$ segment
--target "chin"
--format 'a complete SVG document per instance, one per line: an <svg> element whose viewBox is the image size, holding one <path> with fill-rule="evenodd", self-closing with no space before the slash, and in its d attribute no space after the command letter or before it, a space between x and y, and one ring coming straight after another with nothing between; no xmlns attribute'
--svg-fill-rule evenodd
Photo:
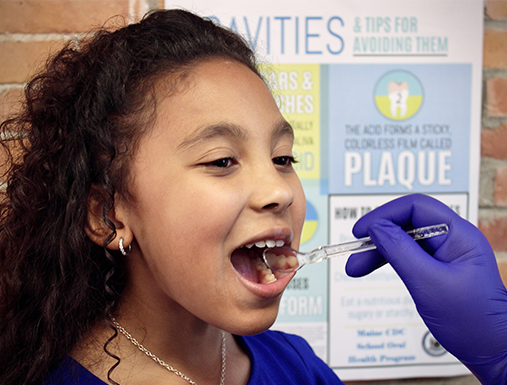
<svg viewBox="0 0 507 385"><path fill-rule="evenodd" d="M231 323L229 327L223 329L235 335L247 336L259 334L269 329L274 323L277 317L279 300L275 306L269 308L253 310L247 313L255 313L253 314L243 315L240 319L236 319L236 322Z"/></svg>

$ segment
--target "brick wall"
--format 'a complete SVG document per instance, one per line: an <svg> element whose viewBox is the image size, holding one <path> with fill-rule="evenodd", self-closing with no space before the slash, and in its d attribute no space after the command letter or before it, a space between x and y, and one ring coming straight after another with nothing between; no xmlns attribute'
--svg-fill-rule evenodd
<svg viewBox="0 0 507 385"><path fill-rule="evenodd" d="M62 46L63 42L91 29L102 25L116 15L121 15L127 20L136 20L148 10L162 8L163 0L0 0L0 121L4 120L7 115L15 111L22 94L24 83L50 53ZM507 282L507 0L485 0L485 7L483 105L481 159L479 226L489 239L497 256L504 281ZM476 380L467 377L462 378L435 380L411 380L383 382L384 385L395 384L455 384L466 385L479 384Z"/></svg>
<svg viewBox="0 0 507 385"><path fill-rule="evenodd" d="M503 279L507 284L507 120L507 0L486 0L485 5L485 22L483 68L483 105L481 143L481 171L479 209L479 226L489 240L497 256Z"/></svg>
<svg viewBox="0 0 507 385"><path fill-rule="evenodd" d="M14 110L19 99L24 83L46 59L49 53L53 52L63 45L63 42L102 25L116 15L122 15L126 20L135 19L150 9L161 7L161 1L157 0L26 0L22 1L8 0L0 0L0 120L4 120L5 116Z"/></svg>

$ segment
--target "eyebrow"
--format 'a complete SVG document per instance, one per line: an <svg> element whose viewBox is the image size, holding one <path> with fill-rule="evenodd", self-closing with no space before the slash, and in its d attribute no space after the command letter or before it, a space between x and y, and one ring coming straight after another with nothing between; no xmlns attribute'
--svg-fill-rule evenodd
<svg viewBox="0 0 507 385"><path fill-rule="evenodd" d="M191 147L199 143L204 142L220 137L226 137L242 139L247 139L247 133L242 129L238 126L233 124L227 123L219 123L217 124L203 127L199 129L187 137L178 145L177 150L187 149L185 148Z"/></svg>
<svg viewBox="0 0 507 385"><path fill-rule="evenodd" d="M275 124L275 127L272 134L272 139L274 140L279 139L279 138L284 136L288 136L294 139L294 131L291 125L284 119L282 119Z"/></svg>
<svg viewBox="0 0 507 385"><path fill-rule="evenodd" d="M239 126L229 123L219 123L214 125L206 126L198 130L187 137L177 146L177 151L183 150L203 142L209 141L221 137L226 137L240 139L244 140L248 139L248 133ZM286 135L294 139L294 132L292 127L286 120L282 119L276 123L272 132L272 140L275 140Z"/></svg>

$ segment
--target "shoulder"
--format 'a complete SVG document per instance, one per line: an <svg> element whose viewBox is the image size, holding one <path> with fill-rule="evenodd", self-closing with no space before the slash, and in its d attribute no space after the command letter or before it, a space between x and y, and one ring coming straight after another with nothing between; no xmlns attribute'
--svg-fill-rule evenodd
<svg viewBox="0 0 507 385"><path fill-rule="evenodd" d="M102 381L69 356L66 356L51 374L41 385L107 385Z"/></svg>
<svg viewBox="0 0 507 385"><path fill-rule="evenodd" d="M245 349L250 357L252 368L249 384L276 384L285 383L310 385L311 384L343 384L336 375L320 358L316 356L309 344L302 337L277 331L268 331L258 335L245 337L239 337L243 340Z"/></svg>

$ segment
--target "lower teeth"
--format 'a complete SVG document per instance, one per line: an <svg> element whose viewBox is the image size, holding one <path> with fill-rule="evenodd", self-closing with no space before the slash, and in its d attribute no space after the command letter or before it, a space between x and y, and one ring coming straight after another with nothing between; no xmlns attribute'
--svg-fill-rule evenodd
<svg viewBox="0 0 507 385"><path fill-rule="evenodd" d="M259 272L260 278L261 283L272 283L277 281L277 279L273 273L266 265L262 260L258 259L255 263L256 268Z"/></svg>

